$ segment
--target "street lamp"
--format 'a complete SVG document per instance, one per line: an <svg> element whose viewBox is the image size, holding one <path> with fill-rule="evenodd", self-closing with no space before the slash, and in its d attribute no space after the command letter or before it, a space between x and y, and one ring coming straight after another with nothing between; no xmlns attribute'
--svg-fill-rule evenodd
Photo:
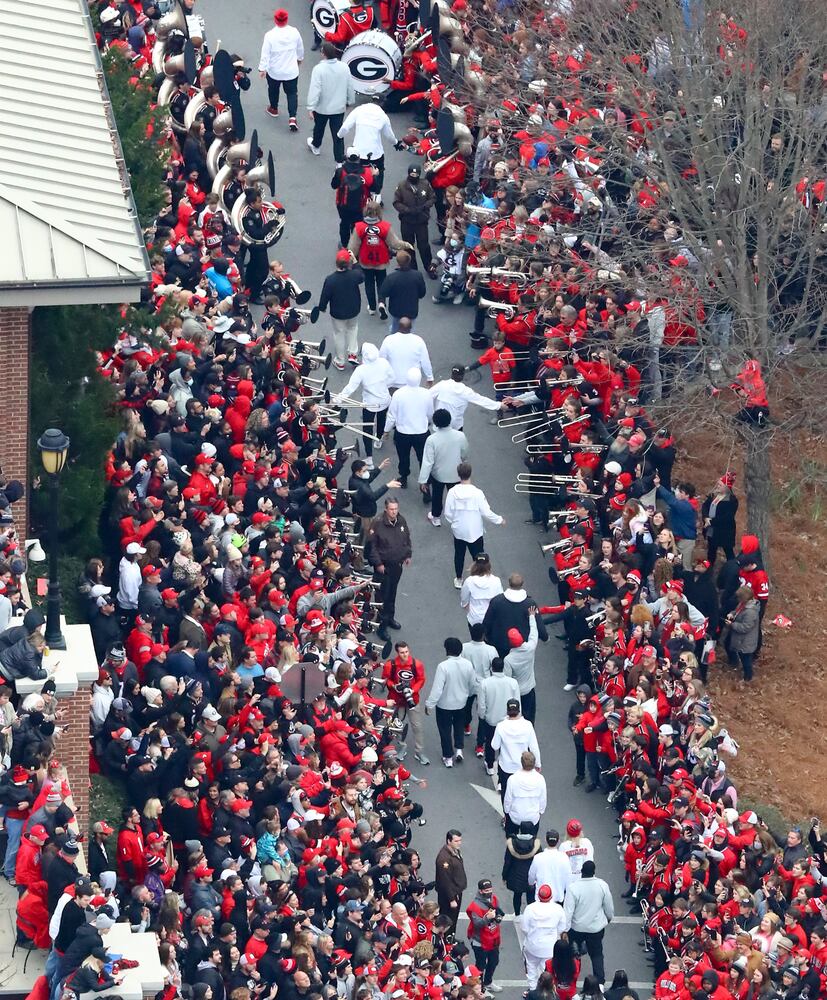
<svg viewBox="0 0 827 1000"><path fill-rule="evenodd" d="M49 579L47 597L47 614L45 642L51 649L66 649L66 643L61 631L60 622L60 608L61 598L58 577L58 508L59 478L66 461L70 440L61 430L50 428L43 433L37 443L40 450L43 467L49 478L50 496L49 531Z"/></svg>

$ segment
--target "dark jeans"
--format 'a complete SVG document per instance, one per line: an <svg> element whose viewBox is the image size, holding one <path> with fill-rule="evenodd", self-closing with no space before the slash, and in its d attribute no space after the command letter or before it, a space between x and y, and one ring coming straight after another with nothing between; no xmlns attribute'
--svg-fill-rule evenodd
<svg viewBox="0 0 827 1000"><path fill-rule="evenodd" d="M521 910L523 891L513 891L513 909L515 915L520 915ZM525 892L527 904L534 902L535 893L533 888L529 887Z"/></svg>
<svg viewBox="0 0 827 1000"><path fill-rule="evenodd" d="M592 752L586 752L586 762L589 778L589 783L594 786L601 787L600 761L598 753Z"/></svg>
<svg viewBox="0 0 827 1000"><path fill-rule="evenodd" d="M604 931L589 933L572 930L569 931L569 936L572 943L579 946L585 945L592 965L592 972L600 984L604 983L605 977L603 947L603 941Z"/></svg>
<svg viewBox="0 0 827 1000"><path fill-rule="evenodd" d="M337 206L340 221L339 224L339 242L342 248L347 248L354 227L356 223L362 220L362 212L357 213L349 212L341 206Z"/></svg>
<svg viewBox="0 0 827 1000"><path fill-rule="evenodd" d="M370 189L370 195L374 196L381 193L384 181L385 167L385 161L384 156L373 160L362 158L360 163L363 167L368 166L377 168L378 172L374 177Z"/></svg>
<svg viewBox="0 0 827 1000"><path fill-rule="evenodd" d="M497 769L500 796L501 798L501 802L504 802L505 793L508 780L511 776L511 772L506 772L498 764Z"/></svg>
<svg viewBox="0 0 827 1000"><path fill-rule="evenodd" d="M474 944L472 944L475 959L475 963L480 970L483 986L489 986L493 979L494 974L499 962L499 948L485 949Z"/></svg>
<svg viewBox="0 0 827 1000"><path fill-rule="evenodd" d="M403 567L401 563L384 563L384 573L374 575L374 579L380 583L377 600L382 604L381 621L385 623L395 618L395 605L398 587Z"/></svg>
<svg viewBox="0 0 827 1000"><path fill-rule="evenodd" d="M494 766L495 758L495 754L491 744L494 732L494 727L487 723L484 719L480 719L479 726L478 744L481 740L484 750L484 758L486 767L491 768Z"/></svg>
<svg viewBox="0 0 827 1000"><path fill-rule="evenodd" d="M423 460L424 446L428 435L427 431L421 434L407 434L394 430L394 441L398 458L398 472L400 478L407 479L410 474L410 454L412 448L415 452L420 466Z"/></svg>
<svg viewBox="0 0 827 1000"><path fill-rule="evenodd" d="M754 653L747 653L739 652L738 655L742 667L744 680L749 681L753 679L753 665Z"/></svg>
<svg viewBox="0 0 827 1000"><path fill-rule="evenodd" d="M442 756L446 758L453 757L454 750L464 750L465 707L454 710L441 709L437 706L435 710L435 716L440 738Z"/></svg>
<svg viewBox="0 0 827 1000"><path fill-rule="evenodd" d="M443 510L443 501L444 493L452 487L455 483L444 483L435 479L432 475L429 480L431 488L431 513L433 517L440 517Z"/></svg>
<svg viewBox="0 0 827 1000"><path fill-rule="evenodd" d="M320 149L322 145L325 129L329 127L332 139L334 158L338 164L344 161L344 140L337 135L344 118L344 113L329 115L315 111L314 116L314 121L312 137L312 142L315 148Z"/></svg>
<svg viewBox="0 0 827 1000"><path fill-rule="evenodd" d="M417 247L423 267L427 270L431 266L432 256L429 239L427 222L415 223L402 219L400 223L401 238Z"/></svg>
<svg viewBox="0 0 827 1000"><path fill-rule="evenodd" d="M583 743L582 736L574 739L574 743L576 755L576 776L583 779L585 776L586 758Z"/></svg>
<svg viewBox="0 0 827 1000"><path fill-rule="evenodd" d="M291 80L273 80L268 73L267 78L269 102L270 107L277 110L279 106L280 90L283 87L287 105L289 117L296 117L298 104L298 77Z"/></svg>
<svg viewBox="0 0 827 1000"><path fill-rule="evenodd" d="M454 538L454 561L455 577L460 578L462 577L466 549L470 553L472 560L483 551L484 540L482 536L471 542L460 539Z"/></svg>
<svg viewBox="0 0 827 1000"><path fill-rule="evenodd" d="M533 724L536 717L536 687L525 694L520 695L521 707L521 715Z"/></svg>
<svg viewBox="0 0 827 1000"><path fill-rule="evenodd" d="M363 267L365 293L369 309L376 310L377 306L378 291L386 277L386 269L372 268Z"/></svg>
<svg viewBox="0 0 827 1000"><path fill-rule="evenodd" d="M387 414L387 410L383 410L375 412L368 410L362 407L362 421L366 424L365 431L381 439L384 432ZM374 442L369 438L363 438L362 441L366 457L372 457L374 445Z"/></svg>

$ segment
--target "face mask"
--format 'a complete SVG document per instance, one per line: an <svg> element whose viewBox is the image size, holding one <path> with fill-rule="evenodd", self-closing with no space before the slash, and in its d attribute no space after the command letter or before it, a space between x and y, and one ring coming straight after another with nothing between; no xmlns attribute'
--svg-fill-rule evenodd
<svg viewBox="0 0 827 1000"><path fill-rule="evenodd" d="M452 249L456 249L459 245L459 242L456 240L451 240L449 245Z"/></svg>
<svg viewBox="0 0 827 1000"><path fill-rule="evenodd" d="M362 470L359 474L359 477L363 479L368 479L370 474L369 470L365 469L366 470Z"/></svg>

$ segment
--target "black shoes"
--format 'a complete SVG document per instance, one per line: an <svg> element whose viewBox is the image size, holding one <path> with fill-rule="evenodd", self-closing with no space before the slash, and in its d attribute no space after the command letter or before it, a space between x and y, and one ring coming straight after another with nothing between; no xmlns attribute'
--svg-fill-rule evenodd
<svg viewBox="0 0 827 1000"><path fill-rule="evenodd" d="M386 626L394 630L401 630L401 625L394 618L386 622Z"/></svg>

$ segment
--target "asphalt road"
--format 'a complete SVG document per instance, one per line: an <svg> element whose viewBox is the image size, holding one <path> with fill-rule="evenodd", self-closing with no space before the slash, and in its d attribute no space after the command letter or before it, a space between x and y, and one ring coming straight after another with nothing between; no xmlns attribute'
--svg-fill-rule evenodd
<svg viewBox="0 0 827 1000"><path fill-rule="evenodd" d="M335 166L328 133L320 157L312 156L305 144L311 125L304 103L311 69L319 56L311 51L312 37L306 0L289 0L285 5L305 40L306 56L300 77L299 134L289 133L285 107L276 121L265 115L266 85L255 72L252 89L243 96L248 131L256 127L263 150L272 149L276 162L277 196L287 208L286 234L270 255L281 259L299 284L318 295L324 276L333 270L339 224L329 183ZM645 989L651 981L650 968L641 955L639 921L631 917L619 895L624 889L622 868L615 849L613 815L602 796L573 787L574 753L565 719L571 696L561 691L565 680L564 652L553 637L537 651L538 733L550 802L541 830L553 825L562 832L569 817L578 816L595 846L599 874L612 885L619 917L608 930L605 943L607 978L618 968L626 968L631 983ZM500 882L504 842L498 814L499 800L469 740L465 764L449 771L442 768L435 722L426 719L426 750L433 762L427 769L406 761L429 782L425 790L411 789L426 808L427 827L415 829L414 842L429 872L447 829L458 826L463 832L463 849L470 887L481 877L491 877L506 910L511 910L511 895ZM432 675L447 635L467 639L467 626L452 584L452 545L449 527L433 528L428 522L412 475L412 489L400 493L402 511L411 526L414 560L402 576L398 614L404 637ZM538 546L538 529L524 522L528 505L512 491L518 471L522 471L521 452L505 430L489 426L488 413L471 406L464 422L477 484L484 489L494 510L506 517L508 525L490 530L486 545L496 571L504 580L512 570L524 573L529 591L538 601L556 602ZM273 5L259 0L199 0L198 8L206 19L208 41L213 51L219 41L257 70L261 39L272 24ZM467 336L473 316L467 307L434 306L428 297L422 305L416 329L427 341L437 379L448 375L452 364L474 360ZM510 919L504 924L502 959L496 978L506 985L504 997L517 996L525 980L514 924ZM387 172L384 189L386 204L414 156L386 150ZM360 340L380 344L386 331L383 322L362 312ZM309 336L333 338L325 315ZM330 388L341 388L349 372L340 374L330 367ZM405 133L405 119L392 119L397 137ZM477 387L491 395L487 370ZM385 215L399 231L395 212L389 207ZM391 455L396 460L392 444L376 456Z"/></svg>

